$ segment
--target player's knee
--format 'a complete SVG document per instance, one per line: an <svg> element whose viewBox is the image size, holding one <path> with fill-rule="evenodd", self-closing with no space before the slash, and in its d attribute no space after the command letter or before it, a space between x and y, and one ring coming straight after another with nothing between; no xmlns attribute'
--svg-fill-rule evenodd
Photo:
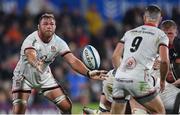
<svg viewBox="0 0 180 115"><path fill-rule="evenodd" d="M72 104L69 98L64 95L57 97L54 101L55 105L56 104L63 114L70 114L72 109Z"/></svg>
<svg viewBox="0 0 180 115"><path fill-rule="evenodd" d="M147 111L143 109L139 108L133 108L132 110L132 114L147 114Z"/></svg>
<svg viewBox="0 0 180 115"><path fill-rule="evenodd" d="M100 102L99 107L99 112L110 112L110 107L106 107L109 106L108 104Z"/></svg>
<svg viewBox="0 0 180 115"><path fill-rule="evenodd" d="M26 106L27 105L27 101L22 99L14 99L13 101L13 105L17 105L17 104Z"/></svg>

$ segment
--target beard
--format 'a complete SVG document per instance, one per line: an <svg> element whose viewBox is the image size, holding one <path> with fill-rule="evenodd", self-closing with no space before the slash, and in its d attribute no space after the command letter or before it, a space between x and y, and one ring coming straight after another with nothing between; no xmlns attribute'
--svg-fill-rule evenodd
<svg viewBox="0 0 180 115"><path fill-rule="evenodd" d="M49 37L50 37L55 33L51 31L46 31L44 32L43 33L44 37L48 38Z"/></svg>
<svg viewBox="0 0 180 115"><path fill-rule="evenodd" d="M39 32L41 36L40 37L42 41L47 43L52 39L53 35L55 32L53 31L47 31L39 30Z"/></svg>

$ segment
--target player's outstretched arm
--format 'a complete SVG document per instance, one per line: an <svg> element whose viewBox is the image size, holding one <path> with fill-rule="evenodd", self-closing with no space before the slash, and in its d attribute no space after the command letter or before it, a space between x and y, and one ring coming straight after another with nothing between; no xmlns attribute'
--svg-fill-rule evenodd
<svg viewBox="0 0 180 115"><path fill-rule="evenodd" d="M123 51L124 44L120 42L119 42L116 47L113 53L112 59L112 63L115 69L117 69L119 66L121 62Z"/></svg>
<svg viewBox="0 0 180 115"><path fill-rule="evenodd" d="M83 63L82 61L81 61L71 53L67 53L69 54L64 55L64 60L65 58L66 62L68 62L72 68L72 69L81 74L87 76L92 79L99 80L105 80L107 75L106 76L107 71L101 70L92 70L92 71L87 68Z"/></svg>
<svg viewBox="0 0 180 115"><path fill-rule="evenodd" d="M42 60L38 60L37 58L37 54L35 50L36 49L26 49L25 52L25 54L29 63L34 67L41 73L43 73L42 66L43 68L43 61Z"/></svg>
<svg viewBox="0 0 180 115"><path fill-rule="evenodd" d="M160 73L161 77L160 82L160 90L162 93L165 88L165 82L169 69L169 61L168 48L166 46L162 45L159 47L160 59L161 57L160 69Z"/></svg>

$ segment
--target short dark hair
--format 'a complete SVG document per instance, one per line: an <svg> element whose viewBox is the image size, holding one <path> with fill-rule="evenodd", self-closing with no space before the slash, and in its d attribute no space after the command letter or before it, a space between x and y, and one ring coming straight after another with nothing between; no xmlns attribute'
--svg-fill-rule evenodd
<svg viewBox="0 0 180 115"><path fill-rule="evenodd" d="M160 14L161 16L161 10L159 6L155 5L149 5L145 10L145 15L151 18L152 19L157 19Z"/></svg>
<svg viewBox="0 0 180 115"><path fill-rule="evenodd" d="M51 12L44 12L46 13L42 13L39 19L39 24L40 22L43 18L53 18L55 21L55 17L53 13Z"/></svg>
<svg viewBox="0 0 180 115"><path fill-rule="evenodd" d="M164 20L161 24L160 28L168 29L172 27L175 27L173 28L177 29L177 27L176 23L172 20Z"/></svg>

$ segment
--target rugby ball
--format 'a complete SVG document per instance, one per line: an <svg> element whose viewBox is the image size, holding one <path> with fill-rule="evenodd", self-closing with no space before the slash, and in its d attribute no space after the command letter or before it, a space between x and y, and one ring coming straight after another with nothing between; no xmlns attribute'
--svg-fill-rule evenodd
<svg viewBox="0 0 180 115"><path fill-rule="evenodd" d="M82 53L82 59L84 63L88 68L92 70L99 69L100 65L100 57L98 52L94 47L90 45L87 45L83 48Z"/></svg>

